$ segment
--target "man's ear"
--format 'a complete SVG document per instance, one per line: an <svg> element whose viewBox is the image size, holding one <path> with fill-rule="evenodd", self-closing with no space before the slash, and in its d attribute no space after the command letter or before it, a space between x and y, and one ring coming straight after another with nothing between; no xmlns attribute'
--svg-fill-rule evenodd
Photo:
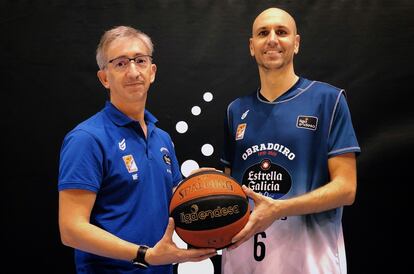
<svg viewBox="0 0 414 274"><path fill-rule="evenodd" d="M297 54L298 54L299 50L300 42L300 36L298 33L295 38L295 46L294 53Z"/></svg>
<svg viewBox="0 0 414 274"><path fill-rule="evenodd" d="M155 64L151 64L151 69L150 67L151 71L150 81L152 84L155 80L156 73L157 69L157 66Z"/></svg>
<svg viewBox="0 0 414 274"><path fill-rule="evenodd" d="M109 89L110 86L107 77L108 79L107 74L105 70L100 70L97 72L97 76L100 81L105 88Z"/></svg>
<svg viewBox="0 0 414 274"><path fill-rule="evenodd" d="M249 40L249 47L251 56L254 57L254 49L252 39L251 37Z"/></svg>

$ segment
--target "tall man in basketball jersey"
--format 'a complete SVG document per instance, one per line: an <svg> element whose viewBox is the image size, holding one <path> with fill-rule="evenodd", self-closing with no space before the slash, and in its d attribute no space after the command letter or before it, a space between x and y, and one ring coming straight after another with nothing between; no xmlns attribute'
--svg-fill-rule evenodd
<svg viewBox="0 0 414 274"><path fill-rule="evenodd" d="M356 191L356 163L355 156L360 150L353 128L344 90L322 82L309 80L297 75L294 70L293 60L299 49L300 37L297 33L295 20L286 11L276 8L270 8L258 15L253 24L249 47L251 55L256 59L260 77L260 88L248 96L238 98L229 104L226 115L224 152L221 161L226 165L225 170L242 184L254 207L249 220L244 229L233 238L234 245L223 252L222 263L222 273L250 274L254 273L267 274L346 273L346 263L344 242L341 222L343 206L350 205L354 202Z"/></svg>

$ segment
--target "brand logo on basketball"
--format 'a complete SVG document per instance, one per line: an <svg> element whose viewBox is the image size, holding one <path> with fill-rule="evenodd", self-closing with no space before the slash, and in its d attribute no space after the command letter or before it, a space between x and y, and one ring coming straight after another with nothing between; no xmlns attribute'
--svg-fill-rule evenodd
<svg viewBox="0 0 414 274"><path fill-rule="evenodd" d="M193 204L191 207L191 213L187 213L181 212L180 215L180 219L182 223L190 224L190 223L198 221L202 221L206 219L211 218L211 219L223 217L229 215L238 214L240 213L238 205L232 205L224 207L217 206L214 210L208 209L203 211L199 211L199 208L197 204Z"/></svg>
<svg viewBox="0 0 414 274"><path fill-rule="evenodd" d="M202 181L196 182L184 188L179 190L179 197L182 199L188 195L188 194L192 193L206 189L224 189L228 190L233 191L233 187L230 181L216 180L212 179L214 180L206 181Z"/></svg>
<svg viewBox="0 0 414 274"><path fill-rule="evenodd" d="M182 181L177 187L172 196L169 211L175 222L175 230L180 238L193 247L209 247L220 249L230 245L232 239L245 225L248 221L250 214L250 207L247 197L238 181L233 178L218 171L202 171L191 175Z"/></svg>

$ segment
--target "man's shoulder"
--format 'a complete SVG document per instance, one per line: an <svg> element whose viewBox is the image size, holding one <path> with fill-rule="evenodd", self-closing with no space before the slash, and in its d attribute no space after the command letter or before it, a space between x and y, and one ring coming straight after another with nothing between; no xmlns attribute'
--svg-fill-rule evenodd
<svg viewBox="0 0 414 274"><path fill-rule="evenodd" d="M312 90L318 91L319 93L332 94L336 95L344 91L343 89L326 82L314 80L309 80L309 82L308 87Z"/></svg>
<svg viewBox="0 0 414 274"><path fill-rule="evenodd" d="M169 139L170 141L171 137L170 134L166 131L161 128L160 128L156 126L154 130L155 130L156 133L164 139Z"/></svg>
<svg viewBox="0 0 414 274"><path fill-rule="evenodd" d="M108 120L105 116L103 112L98 112L85 120L81 122L72 129L67 135L87 135L98 136L102 134L105 130L105 126L108 124Z"/></svg>
<svg viewBox="0 0 414 274"><path fill-rule="evenodd" d="M108 123L108 119L105 116L103 112L98 112L80 123L74 128L77 129L82 129L88 131L93 131L97 130L102 129L104 125Z"/></svg>
<svg viewBox="0 0 414 274"><path fill-rule="evenodd" d="M251 93L250 94L238 97L232 101L228 104L228 109L229 109L242 106L243 105L249 104L253 102L257 96L257 91Z"/></svg>

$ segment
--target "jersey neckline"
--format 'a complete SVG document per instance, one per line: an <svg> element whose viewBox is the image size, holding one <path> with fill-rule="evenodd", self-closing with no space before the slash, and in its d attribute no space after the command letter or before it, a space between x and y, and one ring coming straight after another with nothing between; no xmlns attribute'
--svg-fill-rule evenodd
<svg viewBox="0 0 414 274"><path fill-rule="evenodd" d="M310 84L308 80L302 77L299 77L295 84L280 96L273 101L270 101L265 98L260 92L261 88L259 87L256 92L257 98L259 101L265 103L270 104L274 104L281 103L285 101L289 100L295 97L304 91L308 88Z"/></svg>

